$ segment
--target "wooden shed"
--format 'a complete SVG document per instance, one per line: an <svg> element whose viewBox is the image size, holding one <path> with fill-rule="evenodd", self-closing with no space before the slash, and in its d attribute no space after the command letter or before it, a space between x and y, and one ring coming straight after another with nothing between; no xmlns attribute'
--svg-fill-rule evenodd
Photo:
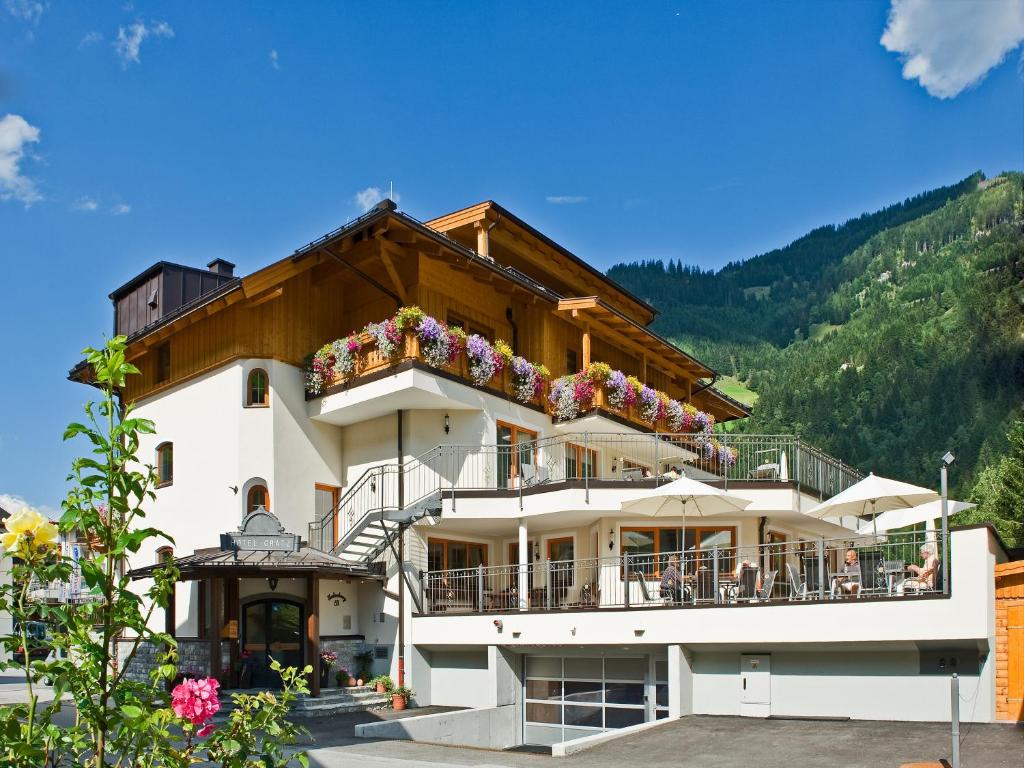
<svg viewBox="0 0 1024 768"><path fill-rule="evenodd" d="M1024 721L1024 559L995 565L996 618L996 719L1006 721Z"/></svg>

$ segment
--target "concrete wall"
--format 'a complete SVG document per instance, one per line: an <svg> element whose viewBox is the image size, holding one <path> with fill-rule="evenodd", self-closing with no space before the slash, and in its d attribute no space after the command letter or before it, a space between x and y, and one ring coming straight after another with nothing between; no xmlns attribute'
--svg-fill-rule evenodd
<svg viewBox="0 0 1024 768"><path fill-rule="evenodd" d="M430 705L444 706L485 707L495 705L495 691L489 689L490 680L487 648L453 651L435 651L431 653Z"/></svg>
<svg viewBox="0 0 1024 768"><path fill-rule="evenodd" d="M920 674L918 652L913 649L885 651L847 650L840 652L771 652L771 716L844 717L855 719L916 721L948 721L950 717L949 676ZM714 652L694 652L693 709L695 714L740 715L740 651ZM964 675L960 680L961 718L965 721L991 722L991 687L986 673L979 676Z"/></svg>
<svg viewBox="0 0 1024 768"><path fill-rule="evenodd" d="M505 749L520 744L520 723L515 706L498 706L444 713L357 725L354 732L357 737L368 738L410 740L491 749Z"/></svg>

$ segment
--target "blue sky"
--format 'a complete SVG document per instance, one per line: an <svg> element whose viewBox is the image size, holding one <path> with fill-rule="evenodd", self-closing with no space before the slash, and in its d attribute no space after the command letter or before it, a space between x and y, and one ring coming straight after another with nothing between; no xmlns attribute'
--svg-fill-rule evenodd
<svg viewBox="0 0 1024 768"><path fill-rule="evenodd" d="M160 258L198 265L223 256L248 273L360 213L362 201L394 182L401 209L423 219L491 197L599 267L637 258L674 258L710 267L779 246L815 226L844 219L981 170L988 174L1022 167L1023 104L1018 45L1024 36L1024 3L821 2L753 3L235 3L199 4L0 0L0 267L4 312L0 343L7 360L0 383L0 492L57 507L72 451L59 442L64 423L77 417L89 391L64 380L81 349L111 331L109 291Z"/></svg>

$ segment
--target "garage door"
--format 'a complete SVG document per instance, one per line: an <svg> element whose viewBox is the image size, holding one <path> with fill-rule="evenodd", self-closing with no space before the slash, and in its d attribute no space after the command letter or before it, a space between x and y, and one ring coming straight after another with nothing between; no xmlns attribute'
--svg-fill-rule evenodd
<svg viewBox="0 0 1024 768"><path fill-rule="evenodd" d="M619 657L527 656L525 675L524 741L528 744L547 745L641 723L646 719L646 694L649 662L647 656Z"/></svg>

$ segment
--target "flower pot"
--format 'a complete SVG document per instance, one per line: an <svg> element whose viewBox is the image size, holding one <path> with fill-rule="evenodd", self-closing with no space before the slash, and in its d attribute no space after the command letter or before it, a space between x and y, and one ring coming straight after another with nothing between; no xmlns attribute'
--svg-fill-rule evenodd
<svg viewBox="0 0 1024 768"><path fill-rule="evenodd" d="M376 685L376 694L382 694L386 693L386 689L383 683L379 682Z"/></svg>
<svg viewBox="0 0 1024 768"><path fill-rule="evenodd" d="M392 695L392 705L394 710L399 711L406 710L407 702L405 697L396 693L395 695Z"/></svg>
<svg viewBox="0 0 1024 768"><path fill-rule="evenodd" d="M353 677L349 677L347 683L348 687L353 687L357 685L357 680Z"/></svg>
<svg viewBox="0 0 1024 768"><path fill-rule="evenodd" d="M361 687L362 686L364 685L364 681L362 678L358 678L356 682L356 685Z"/></svg>

